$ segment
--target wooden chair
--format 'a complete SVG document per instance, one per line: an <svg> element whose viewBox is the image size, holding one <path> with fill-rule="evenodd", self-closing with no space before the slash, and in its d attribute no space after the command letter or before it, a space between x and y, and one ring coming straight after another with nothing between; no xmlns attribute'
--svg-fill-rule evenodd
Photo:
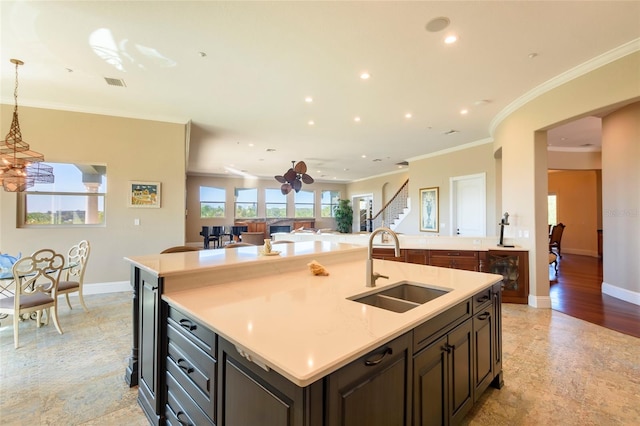
<svg viewBox="0 0 640 426"><path fill-rule="evenodd" d="M236 243L231 243L224 245L225 249L229 249L241 247L251 246L255 246L255 244L246 243L240 242L234 242Z"/></svg>
<svg viewBox="0 0 640 426"><path fill-rule="evenodd" d="M86 240L82 240L76 245L72 246L69 250L67 257L67 265L72 265L64 273L64 279L59 282L58 289L58 295L64 294L69 308L72 309L69 298L69 294L77 292L80 303L86 313L89 311L83 298L83 284L86 267L90 252L90 243Z"/></svg>
<svg viewBox="0 0 640 426"><path fill-rule="evenodd" d="M0 313L13 314L14 336L14 345L17 349L19 345L19 327L20 317L25 314L37 313L37 327L41 327L41 318L43 310L47 311L46 325L50 322L48 318L52 317L59 334L64 334L58 322L57 311L57 295L59 281L65 262L64 257L49 249L42 249L27 257L23 257L13 265L12 272L15 285L15 291L13 296L0 299Z"/></svg>
<svg viewBox="0 0 640 426"><path fill-rule="evenodd" d="M170 247L162 251L161 252L160 254L172 253L185 252L195 251L199 251L202 250L198 247L188 246L173 246L175 247Z"/></svg>
<svg viewBox="0 0 640 426"><path fill-rule="evenodd" d="M555 248L559 258L562 258L561 251L561 241L565 225L561 223L556 224L558 225L553 226L549 240L549 253L553 253Z"/></svg>

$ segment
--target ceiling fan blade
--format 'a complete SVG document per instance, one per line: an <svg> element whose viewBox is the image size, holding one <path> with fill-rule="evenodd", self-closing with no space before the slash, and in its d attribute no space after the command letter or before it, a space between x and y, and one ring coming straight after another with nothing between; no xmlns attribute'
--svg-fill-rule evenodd
<svg viewBox="0 0 640 426"><path fill-rule="evenodd" d="M294 181L296 178L297 174L293 169L289 169L283 176L286 181L290 183Z"/></svg>
<svg viewBox="0 0 640 426"><path fill-rule="evenodd" d="M314 179L309 175L307 174L303 174L301 178L304 183L306 184L310 184L314 183Z"/></svg>
<svg viewBox="0 0 640 426"><path fill-rule="evenodd" d="M300 161L295 165L294 169L297 173L302 174L306 173L307 171L307 167L304 161Z"/></svg>
<svg viewBox="0 0 640 426"><path fill-rule="evenodd" d="M290 184L288 183L284 183L281 187L281 191L283 195L287 195L291 190L292 189Z"/></svg>
<svg viewBox="0 0 640 426"><path fill-rule="evenodd" d="M299 192L302 186L302 182L300 180L296 179L291 183L292 188L296 191L294 192Z"/></svg>
<svg viewBox="0 0 640 426"><path fill-rule="evenodd" d="M278 175L274 177L275 179L276 180L281 183L286 183L286 179L282 176L280 175Z"/></svg>

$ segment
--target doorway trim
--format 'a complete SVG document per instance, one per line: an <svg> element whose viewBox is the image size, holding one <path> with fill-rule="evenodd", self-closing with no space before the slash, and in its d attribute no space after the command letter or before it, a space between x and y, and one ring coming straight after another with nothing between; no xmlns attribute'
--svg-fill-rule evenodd
<svg viewBox="0 0 640 426"><path fill-rule="evenodd" d="M373 193L366 193L364 194L357 194L351 196L351 203L353 211L353 217L352 232L355 233L359 232L361 228L360 217L360 201L363 200L373 203ZM365 225L366 228L366 222Z"/></svg>

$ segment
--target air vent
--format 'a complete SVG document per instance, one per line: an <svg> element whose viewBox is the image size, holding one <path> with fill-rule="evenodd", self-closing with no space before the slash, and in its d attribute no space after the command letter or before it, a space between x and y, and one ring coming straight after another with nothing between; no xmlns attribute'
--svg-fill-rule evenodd
<svg viewBox="0 0 640 426"><path fill-rule="evenodd" d="M458 132L460 131L452 129L444 132L442 133L445 135L451 135L456 133L460 133Z"/></svg>
<svg viewBox="0 0 640 426"><path fill-rule="evenodd" d="M401 166L407 166L409 165L408 161L402 161L398 163L396 163L396 165Z"/></svg>
<svg viewBox="0 0 640 426"><path fill-rule="evenodd" d="M126 83L121 79L104 77L107 84L111 86L126 87Z"/></svg>

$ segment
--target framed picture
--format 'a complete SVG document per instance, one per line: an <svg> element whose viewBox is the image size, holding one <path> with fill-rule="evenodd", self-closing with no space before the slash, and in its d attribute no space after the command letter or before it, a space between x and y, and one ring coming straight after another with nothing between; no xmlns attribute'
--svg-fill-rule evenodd
<svg viewBox="0 0 640 426"><path fill-rule="evenodd" d="M133 181L129 182L128 199L128 203L129 207L142 208L160 208L161 204L161 182L147 182Z"/></svg>
<svg viewBox="0 0 640 426"><path fill-rule="evenodd" d="M433 187L429 188L420 188L420 231L433 232L439 232L439 187Z"/></svg>

